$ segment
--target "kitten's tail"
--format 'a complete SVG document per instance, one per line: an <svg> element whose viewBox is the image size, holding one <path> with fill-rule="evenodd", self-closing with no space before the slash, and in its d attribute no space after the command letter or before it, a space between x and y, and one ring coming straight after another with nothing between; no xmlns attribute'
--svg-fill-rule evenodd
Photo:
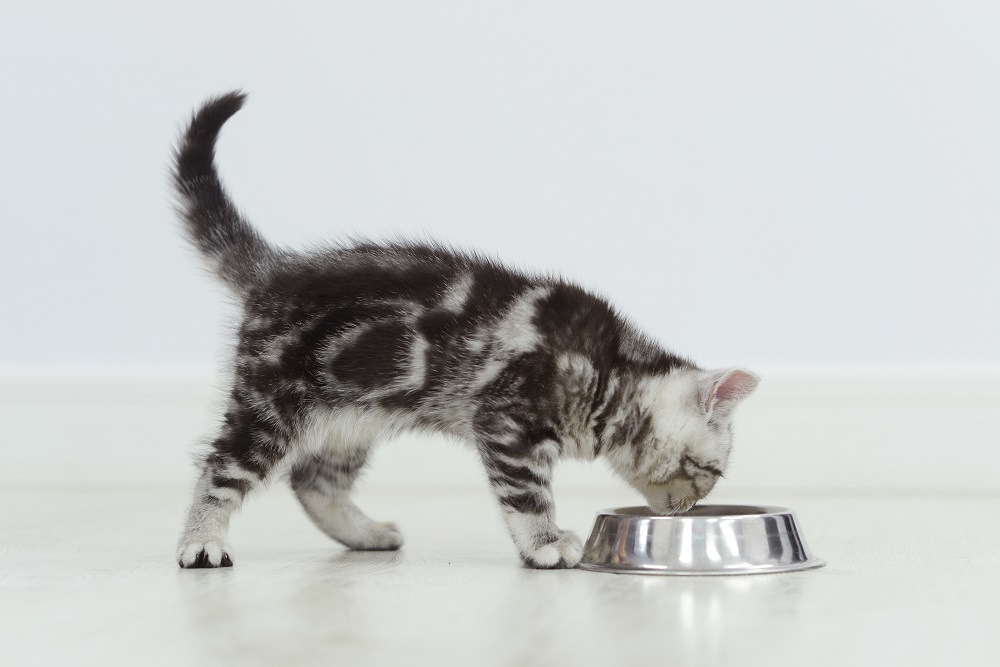
<svg viewBox="0 0 1000 667"><path fill-rule="evenodd" d="M214 147L222 125L243 106L246 95L238 90L208 100L194 115L175 151L173 182L179 197L178 212L184 221L190 240L212 264L217 274L238 293L243 294L261 283L279 261L280 253L267 243L239 212L222 185L214 163Z"/></svg>

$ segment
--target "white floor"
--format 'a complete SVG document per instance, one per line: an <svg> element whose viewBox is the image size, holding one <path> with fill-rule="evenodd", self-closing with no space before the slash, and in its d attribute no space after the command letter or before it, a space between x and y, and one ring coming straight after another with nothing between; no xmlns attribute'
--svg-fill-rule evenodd
<svg viewBox="0 0 1000 667"><path fill-rule="evenodd" d="M184 491L79 490L8 485L0 494L0 665L210 664L583 665L596 664L731 665L996 665L1000 659L1000 497L846 497L782 493L774 496L719 493L713 500L783 504L795 508L809 543L829 564L823 569L796 573L720 578L641 577L573 571L532 571L520 567L486 491L412 495L367 492L359 503L375 517L398 520L409 542L399 553L351 553L328 541L308 523L287 490L277 487L249 501L232 530L234 569L181 571L173 561L173 546L187 499ZM601 495L563 494L558 498L561 524L587 535L593 512L609 500Z"/></svg>
<svg viewBox="0 0 1000 667"><path fill-rule="evenodd" d="M0 376L0 666L153 664L536 665L644 664L681 665L1000 665L1000 447L1000 376L770 375L740 413L734 464L710 501L786 505L796 509L807 540L829 566L800 573L705 579L622 576L577 571L537 572L520 567L472 452L435 439L401 441L379 450L358 502L374 517L397 520L408 541L401 553L350 553L330 542L309 523L286 488L275 487L249 501L231 530L234 569L181 571L172 555L193 480L192 443L212 432L218 395L206 376ZM597 509L638 502L599 465L568 464L557 469L556 493L561 525L586 537Z"/></svg>

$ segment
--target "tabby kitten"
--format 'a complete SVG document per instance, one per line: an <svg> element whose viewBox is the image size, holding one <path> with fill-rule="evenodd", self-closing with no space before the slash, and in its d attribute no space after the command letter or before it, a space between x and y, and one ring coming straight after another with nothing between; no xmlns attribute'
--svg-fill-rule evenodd
<svg viewBox="0 0 1000 667"><path fill-rule="evenodd" d="M731 418L735 406L757 386L758 378L740 369L704 370L668 352L636 330L605 301L562 279L531 276L507 269L491 259L430 244L363 242L298 253L269 245L240 214L222 186L214 164L214 146L222 124L241 108L246 96L237 91L210 100L195 114L176 151L174 177L180 212L190 238L242 304L231 389L223 422L204 461L176 556L182 568L231 567L227 536L229 521L247 494L285 473L310 519L328 536L354 550L397 550L404 540L394 524L371 519L351 501L352 487L365 465L374 442L409 429L443 432L467 442L477 449L507 527L525 565L538 568L573 568L582 557L581 539L556 525L551 480L557 458L606 459L618 474L645 496L654 513L683 512L708 493L725 470L732 442Z"/></svg>

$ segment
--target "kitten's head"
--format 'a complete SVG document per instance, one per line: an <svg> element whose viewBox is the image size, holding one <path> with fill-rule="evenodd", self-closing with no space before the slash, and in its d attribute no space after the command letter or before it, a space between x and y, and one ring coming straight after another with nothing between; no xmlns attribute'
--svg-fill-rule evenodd
<svg viewBox="0 0 1000 667"><path fill-rule="evenodd" d="M685 369L640 380L631 406L622 424L627 433L628 442L607 452L613 468L645 497L654 514L671 514L686 511L709 493L726 470L732 446L732 417L735 407L756 388L760 378L744 370L732 369L708 371Z"/></svg>

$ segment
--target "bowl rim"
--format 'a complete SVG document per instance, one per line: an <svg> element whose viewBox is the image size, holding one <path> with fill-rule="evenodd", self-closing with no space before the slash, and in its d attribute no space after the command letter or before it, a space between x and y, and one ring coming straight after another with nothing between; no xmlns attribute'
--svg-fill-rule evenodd
<svg viewBox="0 0 1000 667"><path fill-rule="evenodd" d="M728 570L694 569L677 569L664 566L647 566L639 567L589 563L581 561L576 567L582 570L615 574L632 574L674 576L709 577L727 576L732 577L736 576L783 573L820 568L827 564L823 558L811 557L804 561L792 564L761 564Z"/></svg>
<svg viewBox="0 0 1000 667"><path fill-rule="evenodd" d="M662 515L653 513L649 507L640 505L634 506L607 508L600 510L596 513L596 517L607 516L625 519L670 520L711 520L749 518L790 514L794 516L794 511L788 507L768 505L732 504L699 504L687 512L670 515ZM691 510L706 509L727 508L740 511L713 514L709 513L701 514L690 514Z"/></svg>

